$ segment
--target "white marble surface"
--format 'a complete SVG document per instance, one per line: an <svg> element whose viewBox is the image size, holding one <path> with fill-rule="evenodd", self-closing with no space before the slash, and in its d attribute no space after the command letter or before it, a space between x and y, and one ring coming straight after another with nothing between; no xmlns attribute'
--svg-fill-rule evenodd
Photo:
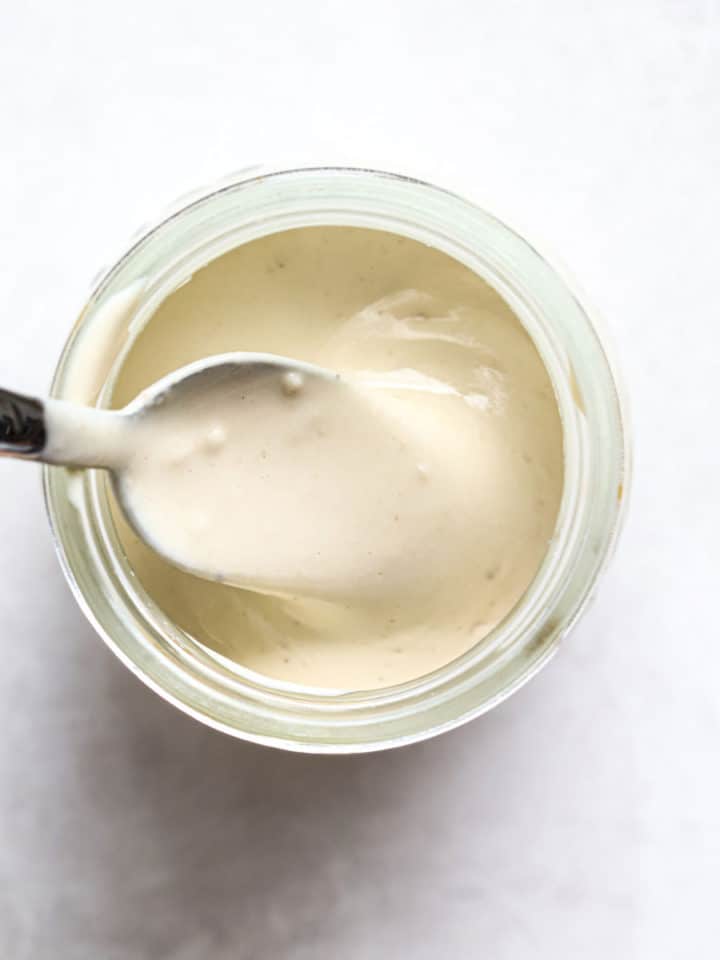
<svg viewBox="0 0 720 960"><path fill-rule="evenodd" d="M613 329L631 391L637 440L636 477L627 532L596 604L547 671L493 714L449 736L392 754L342 759L292 756L244 745L205 729L154 697L102 646L75 606L54 559L35 472L24 464L0 463L0 609L3 649L0 677L0 956L5 960L255 960L490 958L494 960L717 957L720 938L720 633L717 612L720 525L718 224L720 220L720 4L715 0L647 0L594 2L511 0L220 3L48 1L5 5L0 30L0 382L42 390L92 276L145 218L195 184L258 160L324 156L416 170L466 190L544 238L570 266Z"/></svg>

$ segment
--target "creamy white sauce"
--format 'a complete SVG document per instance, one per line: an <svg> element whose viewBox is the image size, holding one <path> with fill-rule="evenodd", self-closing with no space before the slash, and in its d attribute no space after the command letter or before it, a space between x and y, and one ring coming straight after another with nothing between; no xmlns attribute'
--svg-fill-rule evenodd
<svg viewBox="0 0 720 960"><path fill-rule="evenodd" d="M101 436L90 436L81 417L51 432L51 438L68 436L88 451L102 446L105 460L114 466L116 488L124 508L140 535L164 556L185 569L219 581L283 596L411 608L417 616L417 598L431 591L435 605L454 602L459 574L477 553L481 531L469 524L461 505L474 497L475 463L466 454L456 412L418 399L419 385L411 381L412 395L397 387L397 382L304 371L284 371L270 360L246 365L223 362L198 378L168 389L146 391L123 412L101 414Z"/></svg>
<svg viewBox="0 0 720 960"><path fill-rule="evenodd" d="M552 534L562 490L562 428L549 377L535 348L516 317L484 281L456 261L419 243L377 231L321 226L282 233L247 244L209 264L161 305L124 358L114 389L114 404L122 406L162 375L201 357L238 350L274 352L340 371L348 390L328 403L330 384L288 377L268 380L263 390L246 393L245 408L227 396L207 399L184 424L166 423L153 440L154 456L142 460L143 443L125 476L138 516L147 507L166 518L160 535L187 567L206 562L254 590L201 580L168 564L136 537L116 510L118 531L135 575L166 613L197 640L254 671L294 683L348 689L380 686L409 679L442 665L480 641L517 603L538 569Z"/></svg>
<svg viewBox="0 0 720 960"><path fill-rule="evenodd" d="M130 335L133 312L145 286L144 281L140 279L110 296L104 305L100 322L81 328L69 359L65 380L67 385L64 394L65 400L81 404L94 404L110 372L114 362Z"/></svg>

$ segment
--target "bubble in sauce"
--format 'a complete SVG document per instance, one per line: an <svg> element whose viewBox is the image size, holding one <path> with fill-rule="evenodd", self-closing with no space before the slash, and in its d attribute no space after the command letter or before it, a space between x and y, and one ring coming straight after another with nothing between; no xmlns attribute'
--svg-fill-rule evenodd
<svg viewBox="0 0 720 960"><path fill-rule="evenodd" d="M300 392L304 385L304 378L301 373L294 371L289 371L282 375L281 381L282 389L285 395L289 396L294 395Z"/></svg>

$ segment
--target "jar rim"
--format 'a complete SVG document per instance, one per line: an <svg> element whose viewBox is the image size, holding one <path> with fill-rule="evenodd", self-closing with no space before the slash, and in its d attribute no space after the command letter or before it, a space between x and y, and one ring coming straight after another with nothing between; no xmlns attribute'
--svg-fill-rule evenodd
<svg viewBox="0 0 720 960"><path fill-rule="evenodd" d="M566 279L515 231L479 207L439 187L400 175L358 168L320 166L246 174L189 199L146 230L98 282L61 355L50 393L62 398L73 348L105 299L127 283L127 274L148 267L142 260L153 245L155 276L137 306L137 316L148 315L186 274L215 258L224 243L226 250L259 236L313 223L373 226L422 240L460 260L485 279L511 307L535 342L552 380L563 421L565 480L556 533L538 572L515 608L480 644L424 677L380 690L344 692L282 690L283 684L265 677L256 683L231 672L209 651L190 650L179 628L173 628L158 608L139 609L138 594L123 572L108 540L101 475L84 476L82 494L69 492L66 471L44 468L47 509L64 572L81 607L103 639L126 664L162 696L208 725L251 741L307 752L360 752L397 746L436 735L490 709L525 683L552 657L561 639L579 616L615 544L625 510L629 465L625 402L602 335ZM192 239L192 222L199 215L199 224L214 226L204 244ZM167 256L169 235L180 230L182 255ZM70 496L82 504L74 525L67 520ZM99 599L104 589L120 609Z"/></svg>

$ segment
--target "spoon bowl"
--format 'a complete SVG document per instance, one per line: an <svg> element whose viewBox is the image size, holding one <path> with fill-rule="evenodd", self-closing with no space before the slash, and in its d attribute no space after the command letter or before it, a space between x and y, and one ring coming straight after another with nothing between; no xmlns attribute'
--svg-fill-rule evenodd
<svg viewBox="0 0 720 960"><path fill-rule="evenodd" d="M150 385L122 410L98 410L51 399L43 401L0 392L0 445L7 454L78 468L90 467L110 469L118 502L139 536L171 563L198 576L272 594L382 603L418 586L406 571L422 568L428 593L446 578L450 560L439 546L453 529L463 540L463 519L454 508L459 500L438 431L402 418L402 401L394 409L390 394L318 366L270 354L229 353L194 362Z"/></svg>

